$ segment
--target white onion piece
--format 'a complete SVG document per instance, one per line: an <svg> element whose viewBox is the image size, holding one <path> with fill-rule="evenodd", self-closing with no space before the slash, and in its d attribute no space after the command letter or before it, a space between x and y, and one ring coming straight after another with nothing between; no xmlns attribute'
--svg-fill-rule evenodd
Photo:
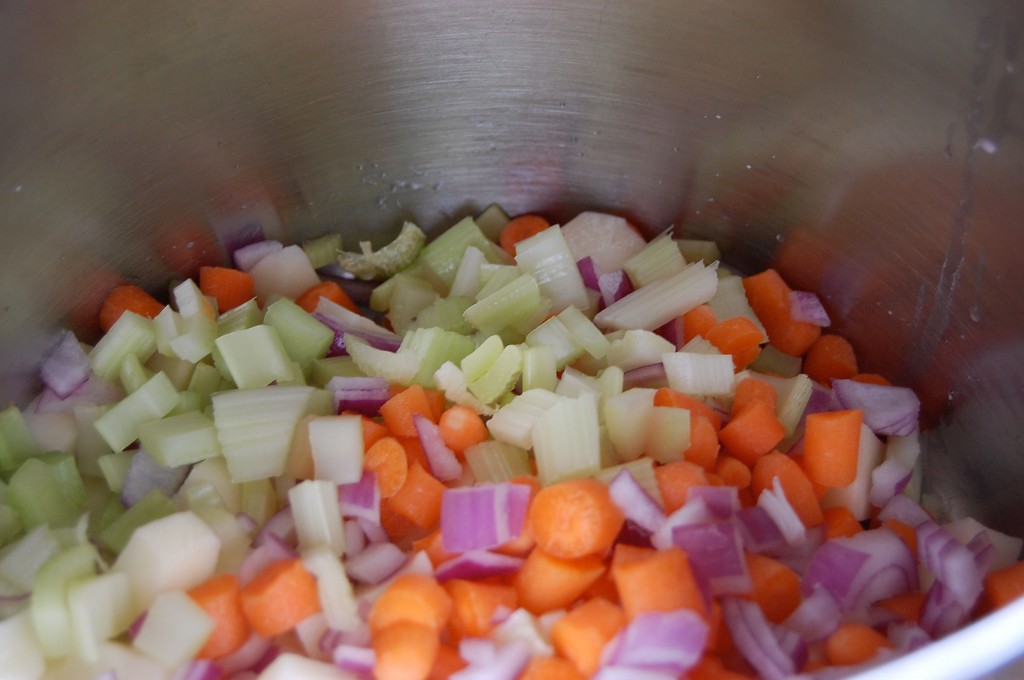
<svg viewBox="0 0 1024 680"><path fill-rule="evenodd" d="M651 537L651 545L658 549L666 549L674 545L672 538L674 531L677 527L714 521L714 517L703 500L698 498L686 502L685 504L669 515L661 525Z"/></svg>
<svg viewBox="0 0 1024 680"><path fill-rule="evenodd" d="M223 672L219 665L212 661L203 659L196 659L188 663L180 673L176 674L174 680L220 680L223 676Z"/></svg>
<svg viewBox="0 0 1024 680"><path fill-rule="evenodd" d="M880 508L885 506L894 496L902 492L909 482L914 472L914 468L897 459L889 458L874 468L871 473L871 483L869 495L869 501L872 506Z"/></svg>
<svg viewBox="0 0 1024 680"><path fill-rule="evenodd" d="M633 287L626 272L622 269L618 269L613 271L601 274L598 280L598 290L601 294L602 303L606 307L623 298L633 291Z"/></svg>
<svg viewBox="0 0 1024 680"><path fill-rule="evenodd" d="M895 646L898 651L903 652L912 652L928 644L932 641L931 637L917 624L910 622L900 622L889 626L887 630L887 635L889 639Z"/></svg>
<svg viewBox="0 0 1024 680"><path fill-rule="evenodd" d="M333 649L331 656L332 662L341 669L362 675L371 675L376 661L376 656L373 648L344 644L340 644Z"/></svg>
<svg viewBox="0 0 1024 680"><path fill-rule="evenodd" d="M451 680L515 680L530 661L530 647L525 641L515 640L504 643L496 643L488 639L475 638L462 639L459 647L460 655L470 663L467 667L450 675Z"/></svg>
<svg viewBox="0 0 1024 680"><path fill-rule="evenodd" d="M919 504L902 494L898 494L890 499L878 514L878 521L897 520L915 528L923 523L931 521L930 516Z"/></svg>
<svg viewBox="0 0 1024 680"><path fill-rule="evenodd" d="M357 555L365 549L367 542L366 536L364 533L357 520L350 519L343 522L344 542L345 547L344 552L345 558L351 558Z"/></svg>

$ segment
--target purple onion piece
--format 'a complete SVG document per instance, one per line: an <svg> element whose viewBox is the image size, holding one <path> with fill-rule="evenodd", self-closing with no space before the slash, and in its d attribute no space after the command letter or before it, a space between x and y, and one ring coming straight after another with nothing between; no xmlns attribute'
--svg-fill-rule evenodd
<svg viewBox="0 0 1024 680"><path fill-rule="evenodd" d="M793 660L786 651L781 648L769 622L765 618L759 606L755 603L734 598L723 598L722 603L724 620L740 653L765 680L781 680L795 673L797 669Z"/></svg>
<svg viewBox="0 0 1024 680"><path fill-rule="evenodd" d="M598 267L591 256L587 255L576 262L576 263L584 284L586 288L600 293L599 280L601 274Z"/></svg>
<svg viewBox="0 0 1024 680"><path fill-rule="evenodd" d="M375 585L381 583L389 578L407 562L407 555L399 548L390 542L380 542L368 546L358 554L346 560L346 571L350 577L360 582Z"/></svg>
<svg viewBox="0 0 1024 680"><path fill-rule="evenodd" d="M41 367L41 377L43 382L59 399L65 399L82 386L89 378L91 371L88 357L75 335L71 331L65 330L56 346L45 358Z"/></svg>
<svg viewBox="0 0 1024 680"><path fill-rule="evenodd" d="M420 414L414 414L412 420L419 440L430 468L430 472L440 481L445 482L457 480L462 476L463 468L455 454L444 442L438 425L426 417Z"/></svg>
<svg viewBox="0 0 1024 680"><path fill-rule="evenodd" d="M179 466L171 468L159 465L146 451L139 449L132 456L119 496L123 505L127 508L132 506L153 490L159 490L169 497L173 495L181 486L190 470L190 466Z"/></svg>
<svg viewBox="0 0 1024 680"><path fill-rule="evenodd" d="M626 390L636 387L650 387L654 388L667 386L667 379L663 363L659 363L638 367L625 371L623 379L623 389Z"/></svg>
<svg viewBox="0 0 1024 680"><path fill-rule="evenodd" d="M917 430L920 402L913 390L904 387L872 384L840 379L832 382L833 396L843 409L859 409L863 411L864 423L878 435L908 435Z"/></svg>
<svg viewBox="0 0 1024 680"><path fill-rule="evenodd" d="M747 549L755 553L763 553L781 550L787 545L785 538L772 518L763 508L756 506L746 508L742 508L736 512L737 521L741 536Z"/></svg>
<svg viewBox="0 0 1024 680"><path fill-rule="evenodd" d="M687 500L698 498L703 500L708 509L717 519L726 520L730 519L740 508L738 489L732 486L719 486L693 485L687 491Z"/></svg>
<svg viewBox="0 0 1024 680"><path fill-rule="evenodd" d="M622 511L626 519L648 534L654 533L665 520L665 515L661 507L636 480L628 469L622 469L610 483L608 489L613 501Z"/></svg>
<svg viewBox="0 0 1024 680"><path fill-rule="evenodd" d="M691 610L681 609L667 612L651 612L638 614L606 647L602 657L603 663L615 667L627 667L633 669L670 672L677 676L686 672L700 660L709 634L709 626L700 615Z"/></svg>
<svg viewBox="0 0 1024 680"><path fill-rule="evenodd" d="M379 525L380 519L380 509L381 497L374 473L369 470L364 470L362 476L358 482L339 485L338 489L340 510L344 518L361 518Z"/></svg>
<svg viewBox="0 0 1024 680"><path fill-rule="evenodd" d="M530 486L504 482L500 483L446 489L442 498L441 517L441 529L442 545L447 552L456 553L487 549L499 546L519 536L523 528L530 496Z"/></svg>
<svg viewBox="0 0 1024 680"><path fill-rule="evenodd" d="M838 628L841 621L842 613L838 602L825 586L819 584L815 586L810 594L805 596L801 602L785 621L784 625L800 634L807 642L814 643L824 639Z"/></svg>
<svg viewBox="0 0 1024 680"><path fill-rule="evenodd" d="M451 579L478 579L502 575L518 571L522 566L524 559L490 552L485 550L473 550L448 560L438 566L434 574L439 582Z"/></svg>
<svg viewBox="0 0 1024 680"><path fill-rule="evenodd" d="M831 323L829 316L816 293L804 291L790 291L789 298L791 315L794 321L813 324L822 327L828 327Z"/></svg>
<svg viewBox="0 0 1024 680"><path fill-rule="evenodd" d="M633 286L628 276L624 270L619 269L614 271L605 273L600 275L598 283L598 288L601 294L603 304L607 307L621 299L633 291Z"/></svg>
<svg viewBox="0 0 1024 680"><path fill-rule="evenodd" d="M686 552L695 576L713 596L746 594L754 589L741 544L739 533L733 523L726 521L711 522L677 526L672 533L672 542Z"/></svg>
<svg viewBox="0 0 1024 680"><path fill-rule="evenodd" d="M902 492L911 479L913 472L913 467L907 465L899 460L891 458L884 461L871 471L871 485L869 493L869 501L872 506L880 508L885 506L893 497Z"/></svg>
<svg viewBox="0 0 1024 680"><path fill-rule="evenodd" d="M279 251L283 249L283 244L275 240L265 240L254 242L236 249L232 254L232 258L234 263L237 268L248 273L260 261L266 256Z"/></svg>

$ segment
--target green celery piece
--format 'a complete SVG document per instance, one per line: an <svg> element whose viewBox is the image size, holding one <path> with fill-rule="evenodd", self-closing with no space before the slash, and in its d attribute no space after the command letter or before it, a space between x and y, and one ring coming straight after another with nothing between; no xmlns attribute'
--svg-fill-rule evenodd
<svg viewBox="0 0 1024 680"><path fill-rule="evenodd" d="M484 483L495 483L507 481L521 475L532 475L528 451L514 445L494 440L485 440L467 448L464 454L465 459L477 482Z"/></svg>
<svg viewBox="0 0 1024 680"><path fill-rule="evenodd" d="M600 434L596 394L584 393L575 398L562 398L538 418L531 433L534 454L541 484L545 486L567 479L591 475L601 469L601 457Z"/></svg>
<svg viewBox="0 0 1024 680"><path fill-rule="evenodd" d="M395 332L401 335L408 329L417 315L424 309L431 305L439 296L431 284L423 278L415 277L407 274L399 273L394 277L395 281L391 295L387 318Z"/></svg>
<svg viewBox="0 0 1024 680"><path fill-rule="evenodd" d="M0 413L0 472L6 472L16 469L27 459L40 453L39 447L27 425L22 412L16 406L12 405Z"/></svg>
<svg viewBox="0 0 1024 680"><path fill-rule="evenodd" d="M486 209L477 216L475 220L481 231L492 241L496 242L499 240L501 232L510 220L510 218L500 205L495 203L489 205Z"/></svg>
<svg viewBox="0 0 1024 680"><path fill-rule="evenodd" d="M158 355L170 357L176 357L170 343L181 334L182 316L168 304L152 321Z"/></svg>
<svg viewBox="0 0 1024 680"><path fill-rule="evenodd" d="M81 515L85 500L85 490L73 457L69 454L59 453L31 458L25 461L11 477L8 492L8 502L18 515L23 525L28 528L44 525L57 527L73 525Z"/></svg>
<svg viewBox="0 0 1024 680"><path fill-rule="evenodd" d="M0 548L6 546L19 536L24 528L20 518L15 510L8 505L0 505Z"/></svg>
<svg viewBox="0 0 1024 680"><path fill-rule="evenodd" d="M766 334L766 330L747 300L742 277L733 275L729 275L719 279L718 285L715 295L707 302L717 319L724 320L736 317L742 317L752 322L761 332Z"/></svg>
<svg viewBox="0 0 1024 680"><path fill-rule="evenodd" d="M333 232L303 242L301 246L314 269L319 269L335 263L338 257L338 253L342 248L342 234Z"/></svg>
<svg viewBox="0 0 1024 680"><path fill-rule="evenodd" d="M419 258L425 267L444 283L446 290L451 285L466 248L473 245L483 252L488 262L499 263L504 261L503 255L498 251L497 247L481 230L472 217L467 217L442 233L422 249Z"/></svg>
<svg viewBox="0 0 1024 680"><path fill-rule="evenodd" d="M192 375L187 386L184 391L200 395L202 409L209 405L211 395L219 389L222 377L217 368L210 364L204 363L196 364Z"/></svg>
<svg viewBox="0 0 1024 680"><path fill-rule="evenodd" d="M302 375L296 375L293 361L287 352L279 334L275 328L264 324L247 329L230 333L217 338L216 345L232 380L239 389L263 387L275 382L282 383L296 382Z"/></svg>
<svg viewBox="0 0 1024 680"><path fill-rule="evenodd" d="M310 383L317 387L323 388L332 378L341 376L350 377L362 377L366 375L358 368L351 356L337 356L318 359L313 362L311 370Z"/></svg>
<svg viewBox="0 0 1024 680"><path fill-rule="evenodd" d="M419 369L413 379L414 382L429 388L435 388L434 372L446 361L457 363L476 349L474 342L466 336L439 328L433 327L412 330L404 336L401 349L410 351L419 357Z"/></svg>
<svg viewBox="0 0 1024 680"><path fill-rule="evenodd" d="M164 373L157 373L140 388L113 406L95 421L95 428L111 448L116 451L125 450L138 436L138 426L143 423L161 418L170 412L179 402L179 394Z"/></svg>
<svg viewBox="0 0 1024 680"><path fill-rule="evenodd" d="M41 651L47 658L55 658L67 655L72 649L73 633L67 601L68 586L79 579L96 575L100 559L98 552L92 544L84 543L67 549L51 557L37 572L30 602L30 615Z"/></svg>
<svg viewBox="0 0 1024 680"><path fill-rule="evenodd" d="M390 304L391 297L397 282L397 277L403 275L411 275L418 270L418 265L414 264L383 282L375 286L370 296L369 303L370 309L376 312L383 313L388 311Z"/></svg>
<svg viewBox="0 0 1024 680"><path fill-rule="evenodd" d="M537 308L541 306L543 298L536 280L528 274L524 274L486 297L479 300L469 307L464 314L467 321L475 328L484 333L497 333L507 327L514 327L519 323L534 316Z"/></svg>
<svg viewBox="0 0 1024 680"><path fill-rule="evenodd" d="M202 360L212 352L217 335L217 323L211 318L200 315L183 318L181 322L181 333L176 337L170 340L169 344L176 357L195 363Z"/></svg>
<svg viewBox="0 0 1024 680"><path fill-rule="evenodd" d="M139 437L142 448L159 464L166 467L176 467L195 463L220 454L216 428L213 421L197 411L192 411L143 424L139 428Z"/></svg>
<svg viewBox="0 0 1024 680"><path fill-rule="evenodd" d="M264 318L264 324L276 330L285 349L289 356L302 367L304 372L308 372L314 360L325 357L334 339L334 332L302 308L287 298L282 298L267 307Z"/></svg>
<svg viewBox="0 0 1024 680"><path fill-rule="evenodd" d="M258 526L262 526L277 510L278 500L272 479L258 479L240 484L241 512L255 520Z"/></svg>
<svg viewBox="0 0 1024 680"><path fill-rule="evenodd" d="M133 532L138 528L144 525L175 513L178 509L174 502L158 489L153 489L134 505L128 508L99 533L97 539L100 545L114 553L120 553L127 544Z"/></svg>
<svg viewBox="0 0 1024 680"><path fill-rule="evenodd" d="M369 343L355 335L346 336L346 348L356 365L365 375L383 377L391 383L409 385L419 369L419 357L411 352L390 352L372 347Z"/></svg>
<svg viewBox="0 0 1024 680"><path fill-rule="evenodd" d="M566 327L559 315L548 319L532 330L525 338L525 343L529 346L534 348L543 346L550 347L554 353L556 370L562 370L567 365L573 362L583 354L584 348L579 339Z"/></svg>
<svg viewBox="0 0 1024 680"><path fill-rule="evenodd" d="M196 411L202 411L208 404L208 399L204 401L203 395L186 390L179 393L179 401L168 415L173 416Z"/></svg>
<svg viewBox="0 0 1024 680"><path fill-rule="evenodd" d="M220 315L217 320L217 337L237 331L248 329L263 323L264 315L255 298L254 298Z"/></svg>
<svg viewBox="0 0 1024 680"><path fill-rule="evenodd" d="M635 289L662 278L676 274L684 268L686 263L677 245L671 238L667 231L651 241L642 249L623 263L623 267Z"/></svg>
<svg viewBox="0 0 1024 680"><path fill-rule="evenodd" d="M559 313L558 317L573 336L586 352L596 359L601 359L607 354L611 343L599 329L593 324L592 320L576 307L570 306Z"/></svg>
<svg viewBox="0 0 1024 680"><path fill-rule="evenodd" d="M481 269L481 280L482 284L480 289L475 297L477 301L490 295L513 281L524 273L520 268L514 265L484 265Z"/></svg>
<svg viewBox="0 0 1024 680"><path fill-rule="evenodd" d="M123 314L97 343L89 354L90 365L94 373L105 379L110 380L117 378L121 363L130 354L134 354L144 363L157 349L157 340L152 321L129 311Z"/></svg>
<svg viewBox="0 0 1024 680"><path fill-rule="evenodd" d="M167 356L158 352L152 356L145 366L152 373L162 372L166 374L175 388L180 391L186 390L194 374L195 368L195 363L183 359Z"/></svg>
<svg viewBox="0 0 1024 680"><path fill-rule="evenodd" d="M389 243L374 251L369 241L361 241L359 244L361 252L337 251L337 260L342 269L363 280L380 280L396 274L413 263L422 249L426 239L424 232L416 225L407 221L403 225L399 234Z"/></svg>
<svg viewBox="0 0 1024 680"><path fill-rule="evenodd" d="M504 348L504 344L499 337L492 335L483 340L476 349L461 360L459 366L467 383L477 380L486 373L488 369L498 358Z"/></svg>
<svg viewBox="0 0 1024 680"><path fill-rule="evenodd" d="M581 309L588 309L591 303L574 257L558 226L552 226L516 244L515 260L521 270L530 274L536 281L543 296L550 300L556 313L568 306L575 306Z"/></svg>
<svg viewBox="0 0 1024 680"><path fill-rule="evenodd" d="M782 352L769 343L764 346L753 363L749 366L750 370L762 373L772 374L786 378L791 378L801 373L802 361L800 357L795 357Z"/></svg>
<svg viewBox="0 0 1024 680"><path fill-rule="evenodd" d="M103 455L98 458L98 465L109 489L115 494L120 493L129 468L131 463L132 452L124 450L117 452Z"/></svg>
<svg viewBox="0 0 1024 680"><path fill-rule="evenodd" d="M660 505L664 505L663 500L655 471L654 459L643 457L635 460L605 468L594 474L594 478L605 484L610 484L622 470L628 470L640 486Z"/></svg>
<svg viewBox="0 0 1024 680"><path fill-rule="evenodd" d="M554 390L558 382L557 373L556 357L553 348L547 345L533 346L527 344L523 350L522 393L532 389Z"/></svg>
<svg viewBox="0 0 1024 680"><path fill-rule="evenodd" d="M96 540L99 535L126 511L117 494L111 494L101 511L90 516L89 536L91 540Z"/></svg>
<svg viewBox="0 0 1024 680"><path fill-rule="evenodd" d="M509 392L515 385L521 375L522 367L522 353L518 345L509 345L504 347L501 353L482 376L468 383L468 390L484 403L494 403Z"/></svg>
<svg viewBox="0 0 1024 680"><path fill-rule="evenodd" d="M464 335L472 334L473 328L464 318L465 311L473 302L470 298L458 296L450 296L448 297L438 297L433 303L422 310L417 314L412 324L412 328L439 328Z"/></svg>
<svg viewBox="0 0 1024 680"><path fill-rule="evenodd" d="M119 379L126 394L130 394L134 392L144 385L152 376L151 372L143 366L136 355L130 353L122 362L119 371Z"/></svg>
<svg viewBox="0 0 1024 680"><path fill-rule="evenodd" d="M721 259L721 253L717 243L712 240L678 239L675 242L686 263L691 263L700 260L707 266Z"/></svg>

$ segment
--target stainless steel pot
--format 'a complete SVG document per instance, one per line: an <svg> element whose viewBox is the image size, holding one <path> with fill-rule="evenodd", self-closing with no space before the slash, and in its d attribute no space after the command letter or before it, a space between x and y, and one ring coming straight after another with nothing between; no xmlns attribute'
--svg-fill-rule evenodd
<svg viewBox="0 0 1024 680"><path fill-rule="evenodd" d="M124 277L153 287L223 257L219 237L254 222L271 234L296 240L339 228L347 239L389 240L405 217L435 230L496 200L512 213L535 209L563 219L586 207L625 214L652 233L673 224L683 233L717 238L736 266L778 266L796 287L819 290L867 370L882 372L921 391L929 424L925 490L950 518L969 514L1009 534L1024 535L1024 274L1019 264L1024 247L1024 106L1020 92L1024 7L1008 0L830 3L790 0L587 2L583 0L311 0L230 2L37 0L0 6L0 397L20 401L36 387L34 369L60 326L91 334L100 297ZM1024 653L1024 607L1014 607L905 660L898 677L973 677Z"/></svg>

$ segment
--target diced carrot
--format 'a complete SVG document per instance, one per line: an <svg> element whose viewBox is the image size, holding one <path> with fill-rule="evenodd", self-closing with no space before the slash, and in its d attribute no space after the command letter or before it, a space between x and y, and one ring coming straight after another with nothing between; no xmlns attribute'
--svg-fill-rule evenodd
<svg viewBox="0 0 1024 680"><path fill-rule="evenodd" d="M801 581L798 574L779 561L761 554L746 553L746 562L753 584L753 591L749 597L760 606L766 618L773 623L782 623L797 607L801 601L800 585Z"/></svg>
<svg viewBox="0 0 1024 680"><path fill-rule="evenodd" d="M923 592L916 591L914 592L900 593L876 602L875 606L894 613L898 616L907 621L916 622L920 620L921 613L926 596Z"/></svg>
<svg viewBox="0 0 1024 680"><path fill-rule="evenodd" d="M536 543L527 520L519 536L493 549L496 552L507 555L521 557L525 557L534 547ZM530 487L530 503L542 487L539 481L535 475L519 475L507 481L514 484L520 484Z"/></svg>
<svg viewBox="0 0 1024 680"><path fill-rule="evenodd" d="M572 663L580 673L589 678L598 670L602 649L625 625L626 621L625 615L620 607L601 598L595 598L586 601L563 616L554 623L551 630L551 638L553 646L558 654Z"/></svg>
<svg viewBox="0 0 1024 680"><path fill-rule="evenodd" d="M432 422L437 422L433 398L427 394L427 390L419 384L413 384L394 393L380 408L380 413L386 426L394 437L416 437L417 433L412 418L414 414L419 414L429 418Z"/></svg>
<svg viewBox="0 0 1024 680"><path fill-rule="evenodd" d="M585 676L568 660L558 657L533 657L519 677L519 680L587 680Z"/></svg>
<svg viewBox="0 0 1024 680"><path fill-rule="evenodd" d="M742 489L746 488L750 485L751 479L751 471L749 467L737 458L727 455L719 455L716 461L715 468L715 473L723 480L724 484Z"/></svg>
<svg viewBox="0 0 1024 680"><path fill-rule="evenodd" d="M772 412L777 412L777 395L775 389L765 381L751 377L746 377L739 381L735 388L731 412L734 416L752 401L762 401L769 407Z"/></svg>
<svg viewBox="0 0 1024 680"><path fill-rule="evenodd" d="M716 656L704 656L698 664L687 672L687 680L751 680L752 676L732 670L726 667L721 658Z"/></svg>
<svg viewBox="0 0 1024 680"><path fill-rule="evenodd" d="M612 577L616 585L621 603L628 619L632 620L638 613L654 611L669 611L681 608L689 608L706 617L707 611L703 594L690 566L688 558L682 549L674 547L665 550L629 549L620 544L616 549L611 569ZM621 550L623 557L619 557Z"/></svg>
<svg viewBox="0 0 1024 680"><path fill-rule="evenodd" d="M699 415L708 419L717 431L721 428L722 424L720 416L705 403L696 398L670 388L664 387L656 390L653 402L654 406L668 406L689 409L692 415Z"/></svg>
<svg viewBox="0 0 1024 680"><path fill-rule="evenodd" d="M442 439L447 446L461 458L466 448L485 440L488 436L488 431L484 422L480 415L468 407L460 405L455 405L443 412L438 422L439 429Z"/></svg>
<svg viewBox="0 0 1024 680"><path fill-rule="evenodd" d="M441 416L445 410L446 404L444 393L439 390L430 388L423 388L431 411L433 423L438 423Z"/></svg>
<svg viewBox="0 0 1024 680"><path fill-rule="evenodd" d="M716 430L710 420L704 416L691 414L690 425L690 445L683 454L685 460L699 465L706 470L713 470L719 453L720 446Z"/></svg>
<svg viewBox="0 0 1024 680"><path fill-rule="evenodd" d="M825 385L830 385L833 379L848 379L858 374L857 360L853 347L844 337L833 334L825 334L818 337L808 350L803 361L803 371L812 379Z"/></svg>
<svg viewBox="0 0 1024 680"><path fill-rule="evenodd" d="M237 575L225 573L214 576L189 590L188 596L204 610L214 623L213 630L197 656L204 659L217 659L236 650L244 644L250 635L250 628L242 608L241 599L241 589Z"/></svg>
<svg viewBox="0 0 1024 680"><path fill-rule="evenodd" d="M223 313L241 305L255 297L255 291L254 280L251 274L234 268L211 266L201 266L199 274L199 289L206 296L216 299L219 313Z"/></svg>
<svg viewBox="0 0 1024 680"><path fill-rule="evenodd" d="M109 331L124 312L129 311L150 319L154 318L166 307L140 287L132 284L122 284L113 288L105 297L99 312L99 325L104 332Z"/></svg>
<svg viewBox="0 0 1024 680"><path fill-rule="evenodd" d="M451 597L453 605L450 627L456 638L467 637L481 637L489 635L495 624L495 616L502 610L513 611L517 608L518 600L515 588L511 586L491 584L459 579L453 579L445 582L444 587Z"/></svg>
<svg viewBox="0 0 1024 680"><path fill-rule="evenodd" d="M374 680L428 680L435 663L440 645L439 634L429 626L411 622L400 622L379 631L373 636L372 643L375 655L373 674Z"/></svg>
<svg viewBox="0 0 1024 680"><path fill-rule="evenodd" d="M775 411L762 401L752 401L740 411L734 414L729 422L719 431L719 439L729 454L737 458L749 466L753 466L759 458L773 449L786 435L786 430L777 417Z"/></svg>
<svg viewBox="0 0 1024 680"><path fill-rule="evenodd" d="M399 442L405 452L408 463L410 465L417 463L429 471L430 467L429 461L423 448L422 443L418 437L396 437L395 439Z"/></svg>
<svg viewBox="0 0 1024 680"><path fill-rule="evenodd" d="M430 560L435 568L439 565L455 556L455 554L444 551L440 528L436 528L425 536L416 540L412 543L412 547L415 552L424 552Z"/></svg>
<svg viewBox="0 0 1024 680"><path fill-rule="evenodd" d="M753 507L756 503L756 499L750 487L748 482L747 486L739 488L738 493L740 505L745 508Z"/></svg>
<svg viewBox="0 0 1024 680"><path fill-rule="evenodd" d="M382 498L388 498L395 495L405 483L408 476L409 466L407 455L405 449L397 439L388 435L377 440L364 453L364 468L374 473ZM366 431L364 422L364 438Z"/></svg>
<svg viewBox="0 0 1024 680"><path fill-rule="evenodd" d="M437 634L447 625L451 617L453 607L451 595L433 577L414 573L409 573L398 576L394 579L373 605L368 620L371 632L375 633L399 623L412 623L428 627Z"/></svg>
<svg viewBox="0 0 1024 680"><path fill-rule="evenodd" d="M427 680L447 680L455 673L465 668L468 664L461 656L456 648L449 644L442 643L439 647L434 663Z"/></svg>
<svg viewBox="0 0 1024 680"><path fill-rule="evenodd" d="M1024 594L1024 560L990 572L984 577L984 599L983 604L986 610L993 610L1005 606Z"/></svg>
<svg viewBox="0 0 1024 680"><path fill-rule="evenodd" d="M891 386L892 383L885 377L874 373L859 373L849 378L852 380L868 384L873 384L885 386Z"/></svg>
<svg viewBox="0 0 1024 680"><path fill-rule="evenodd" d="M766 329L771 344L779 350L792 356L802 356L819 336L821 331L820 327L809 323L795 321L792 316L789 294L792 291L775 269L768 269L758 274L744 277L743 284L748 301L758 318Z"/></svg>
<svg viewBox="0 0 1024 680"><path fill-rule="evenodd" d="M825 648L827 660L834 665L855 665L872 659L880 650L893 648L893 644L883 635L867 625L859 623L844 623L826 639Z"/></svg>
<svg viewBox="0 0 1024 680"><path fill-rule="evenodd" d="M322 610L315 578L304 566L300 558L277 560L266 567L242 588L239 595L244 616L251 629L261 636L272 637L291 630L298 622Z"/></svg>
<svg viewBox="0 0 1024 680"><path fill-rule="evenodd" d="M718 322L714 312L709 305L703 304L695 307L690 310L683 315L684 329L684 341L688 343L695 337L706 337L706 333Z"/></svg>
<svg viewBox="0 0 1024 680"><path fill-rule="evenodd" d="M417 529L411 521L391 508L390 503L390 499L384 498L381 503L380 512L380 524L393 543L405 545L411 537L414 540L423 536L415 536Z"/></svg>
<svg viewBox="0 0 1024 680"><path fill-rule="evenodd" d="M543 231L552 225L544 218L536 214L519 215L511 220L502 228L499 237L499 244L511 257L516 255L516 244Z"/></svg>
<svg viewBox="0 0 1024 680"><path fill-rule="evenodd" d="M803 457L803 467L810 479L819 484L832 487L846 487L854 481L857 473L858 455L863 414L860 409L853 409L810 414L805 420L805 427Z"/></svg>
<svg viewBox="0 0 1024 680"><path fill-rule="evenodd" d="M541 489L534 498L528 510L528 520L537 546L550 555L563 559L574 559L592 555L604 555L610 549L624 523L623 513L612 499L606 485L591 478L581 478L558 483Z"/></svg>
<svg viewBox="0 0 1024 680"><path fill-rule="evenodd" d="M718 322L705 332L704 337L721 352L732 356L736 370L741 370L754 361L760 351L760 345L767 340L763 332L750 320L744 317L735 317Z"/></svg>
<svg viewBox="0 0 1024 680"><path fill-rule="evenodd" d="M613 603L620 604L617 587L611 575L610 570L605 570L597 580L587 589L583 595L583 599L589 599L593 597L601 597Z"/></svg>
<svg viewBox="0 0 1024 680"><path fill-rule="evenodd" d="M751 487L756 499L764 490L773 488L773 479L778 478L787 500L807 527L811 527L822 523L824 519L822 510L809 478L797 463L784 454L774 451L759 458L752 471Z"/></svg>
<svg viewBox="0 0 1024 680"><path fill-rule="evenodd" d="M887 528L892 531L904 541L916 559L917 555L917 534L915 529L911 526L899 520L893 519L888 519L881 524L882 527Z"/></svg>
<svg viewBox="0 0 1024 680"><path fill-rule="evenodd" d="M325 298L357 314L361 313L358 307L350 297L336 281L328 280L312 286L301 294L295 301L297 305L312 314L315 310L321 298Z"/></svg>
<svg viewBox="0 0 1024 680"><path fill-rule="evenodd" d="M398 492L385 500L389 508L409 521L415 526L424 530L432 529L440 520L441 503L445 486L419 464L414 462L409 467L405 482Z"/></svg>
<svg viewBox="0 0 1024 680"><path fill-rule="evenodd" d="M728 626L725 622L722 606L718 600L712 598L708 619L709 630L705 652L713 654L722 655L734 651L735 645Z"/></svg>
<svg viewBox="0 0 1024 680"><path fill-rule="evenodd" d="M850 509L844 506L835 506L823 510L823 516L825 527L825 535L826 539L845 537L849 537L861 532L863 528Z"/></svg>
<svg viewBox="0 0 1024 680"><path fill-rule="evenodd" d="M563 560L549 555L539 548L534 548L519 571L513 576L513 583L517 593L520 606L535 614L540 614L567 607L579 598L601 575L606 569L600 557L592 556L574 560Z"/></svg>
<svg viewBox="0 0 1024 680"><path fill-rule="evenodd" d="M673 461L673 462L655 467L655 475L659 490L661 494L666 513L673 512L685 504L688 491L691 486L708 484L707 472L700 465L687 461Z"/></svg>

